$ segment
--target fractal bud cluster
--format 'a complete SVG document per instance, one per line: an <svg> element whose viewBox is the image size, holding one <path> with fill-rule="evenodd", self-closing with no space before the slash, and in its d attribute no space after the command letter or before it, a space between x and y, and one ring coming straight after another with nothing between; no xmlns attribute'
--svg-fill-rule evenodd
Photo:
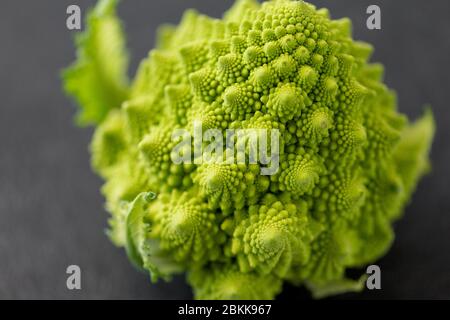
<svg viewBox="0 0 450 320"><path fill-rule="evenodd" d="M283 282L307 286L316 297L363 288L363 278L355 280L345 277L347 268L361 268L381 257L389 249L394 237L392 225L401 215L420 178L429 168L428 155L434 132L434 121L430 110L412 125L404 115L398 113L395 93L382 84L383 66L369 62L372 46L352 39L349 19L331 20L327 9L317 9L307 2L283 0L259 3L255 0L240 0L220 19L211 18L192 10L187 10L178 26L166 25L159 28L157 46L141 64L133 81L127 81L127 55L122 25L116 15L117 0L103 0L88 14L86 30L77 38L78 60L64 72L64 89L80 103L79 123L97 125L91 146L93 168L105 181L102 191L106 199L106 208L111 214L109 236L116 245L125 247L129 257L138 267L149 271L152 280L169 279L173 274L184 273L198 299L273 299L281 290ZM262 175L259 163L177 163L172 160L177 141L171 138L174 130L181 129L192 133L196 120L205 129L258 129L279 131L279 168L273 175Z"/></svg>

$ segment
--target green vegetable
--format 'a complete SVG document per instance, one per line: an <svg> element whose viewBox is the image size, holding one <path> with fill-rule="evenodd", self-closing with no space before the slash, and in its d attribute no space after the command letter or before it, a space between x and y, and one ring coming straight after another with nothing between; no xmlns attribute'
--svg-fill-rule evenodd
<svg viewBox="0 0 450 320"><path fill-rule="evenodd" d="M111 216L109 235L115 244L125 247L131 260L138 266L149 271L153 280L170 278L175 273L185 272L198 299L271 299L280 292L283 281L306 285L316 297L362 289L364 278L353 280L345 278L345 269L367 265L385 254L393 240L392 223L400 217L419 180L429 169L428 155L434 133L434 120L430 110L417 122L410 124L406 117L397 112L395 94L382 83L383 66L369 62L372 46L352 40L349 19L331 20L326 9L317 9L307 2L283 0L258 3L254 0L240 0L219 20L203 16L192 10L186 12L179 26L164 26L159 30L157 46L141 64L133 82L129 86L126 77L127 60L121 23L116 19L116 0L101 0L89 16L86 30L78 39L78 60L64 74L65 90L83 107L79 117L80 123L97 125L91 146L93 168L107 181L102 189ZM203 129L255 129L279 132L279 167L274 175L262 175L262 163L179 163L172 161L178 142L171 138L175 129L182 129L192 134L198 121ZM188 143L183 150L191 157L195 149Z"/></svg>

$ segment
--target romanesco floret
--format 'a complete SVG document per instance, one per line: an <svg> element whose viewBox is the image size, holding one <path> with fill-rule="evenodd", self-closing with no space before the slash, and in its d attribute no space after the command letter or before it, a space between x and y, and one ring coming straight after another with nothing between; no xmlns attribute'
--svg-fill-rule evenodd
<svg viewBox="0 0 450 320"><path fill-rule="evenodd" d="M198 299L272 299L280 292L283 281L306 285L317 296L362 289L361 281L346 279L346 268L361 267L376 260L388 250L394 237L392 224L401 214L420 178L429 168L428 155L434 132L434 122L430 110L413 125L397 111L395 94L382 83L383 66L368 62L373 48L369 44L352 40L350 20L331 20L326 9L318 9L303 1L282 0L259 3L255 0L240 0L220 19L213 19L191 10L186 11L179 26L162 26L158 33L157 46L141 64L131 85L126 79L127 59L121 24L116 15L117 0L101 0L89 16L87 29L78 39L78 60L64 73L65 89L82 107L77 120L82 124L97 125L91 146L93 168L107 181L102 189L111 218L109 235L114 243L125 248L131 260L138 266L149 271L153 280L166 279L177 273L185 273ZM261 174L262 164L248 162L201 162L195 154L195 145L204 146L205 141L180 146L173 136L174 129L193 135L199 123L202 130L217 129L223 133L230 129L243 129L244 144L252 141L251 128L260 133L276 129L280 136L271 136L268 145L279 152L279 168L272 174ZM195 161L173 161L177 152ZM249 154L245 147L243 153L231 151L239 159ZM271 144L278 137L278 145ZM212 158L221 156L212 152Z"/></svg>

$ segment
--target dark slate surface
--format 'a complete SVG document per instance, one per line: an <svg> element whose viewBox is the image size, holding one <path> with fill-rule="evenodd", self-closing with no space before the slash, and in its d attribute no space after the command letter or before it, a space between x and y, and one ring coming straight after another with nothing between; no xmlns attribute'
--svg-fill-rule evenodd
<svg viewBox="0 0 450 320"><path fill-rule="evenodd" d="M73 60L72 33L65 29L66 7L70 4L78 4L84 9L95 2L84 0L2 0L0 4L0 291L0 298L76 299L80 298L161 299L191 298L191 293L181 277L169 284L150 285L147 276L136 271L128 262L123 251L114 247L104 235L107 215L102 206L103 200L99 193L101 182L90 170L87 148L92 132L89 128L81 130L73 125L74 108L61 92L58 71ZM386 82L399 93L400 110L412 117L418 117L425 103L431 103L437 119L438 129L432 156L435 171L423 180L406 212L405 218L396 224L397 237L394 246L387 256L378 262L382 270L382 290L355 295L346 295L338 298L391 299L416 298L450 298L450 225L449 176L450 150L449 146L450 54L450 2L441 0L419 1L376 1L382 8L382 31L370 31L365 28L365 10L372 1L342 0L328 2L333 17L350 16L354 22L355 38L372 42L376 47L373 61L382 61L386 67ZM185 8L194 7L216 17L233 1L189 0L166 0L162 1L134 0L121 3L120 12L125 21L133 60L131 74L153 44L155 27L162 22L176 22ZM80 265L82 269L82 290L77 292L65 288L65 269L70 264ZM309 298L305 290L287 287L281 298ZM328 1L313 1L321 7Z"/></svg>

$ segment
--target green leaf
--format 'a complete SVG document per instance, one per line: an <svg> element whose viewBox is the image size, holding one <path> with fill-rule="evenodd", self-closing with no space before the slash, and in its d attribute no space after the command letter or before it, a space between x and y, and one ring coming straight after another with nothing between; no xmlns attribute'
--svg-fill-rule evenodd
<svg viewBox="0 0 450 320"><path fill-rule="evenodd" d="M129 89L127 76L128 58L125 46L124 34L122 25L116 14L117 0L101 0L94 9L88 13L86 30L75 38L77 49L77 59L72 66L63 71L64 88L67 94L74 98L81 108L77 116L77 122L81 125L98 124L103 120L111 109L120 107L123 101L127 99Z"/></svg>
<svg viewBox="0 0 450 320"><path fill-rule="evenodd" d="M142 270L149 270L153 283L160 277L169 281L171 274L183 272L183 268L162 252L158 241L154 239L149 238L150 226L146 218L147 208L149 202L154 199L156 195L152 192L143 192L136 197L130 205L126 222L126 244L125 246L128 257L135 266Z"/></svg>
<svg viewBox="0 0 450 320"><path fill-rule="evenodd" d="M435 120L431 108L427 107L423 116L417 120L403 132L402 137L394 152L394 158L398 172L404 184L408 194L410 194L415 188L420 178L431 170L429 155L436 128Z"/></svg>
<svg viewBox="0 0 450 320"><path fill-rule="evenodd" d="M307 281L305 283L306 287L310 290L312 294L315 299L320 299L329 296L351 292L361 292L364 288L367 277L367 275L362 275L358 280L354 280L345 278L338 279L333 281L322 283L319 284Z"/></svg>
<svg viewBox="0 0 450 320"><path fill-rule="evenodd" d="M139 194L131 204L129 210L127 217L126 224L126 246L125 246L127 254L132 263L139 268L142 269L144 268L144 264L142 256L142 244L144 240L145 236L145 225L144 220L145 210L147 206L149 198L148 193L144 192Z"/></svg>

